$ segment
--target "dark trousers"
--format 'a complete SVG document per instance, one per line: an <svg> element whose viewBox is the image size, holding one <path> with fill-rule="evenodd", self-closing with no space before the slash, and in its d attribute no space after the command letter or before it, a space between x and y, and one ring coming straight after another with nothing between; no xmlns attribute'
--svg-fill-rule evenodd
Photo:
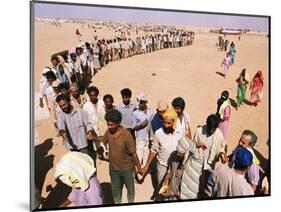
<svg viewBox="0 0 281 212"><path fill-rule="evenodd" d="M207 182L209 177L212 173L212 170L210 169L206 170L204 170L203 169L202 174L199 179L200 183L199 181L200 185L199 183L199 190L198 197L202 199L204 199L208 198L208 197L205 192L205 190L207 186Z"/></svg>
<svg viewBox="0 0 281 212"><path fill-rule="evenodd" d="M114 203L116 204L120 204L122 199L122 192L124 183L127 190L127 195L128 203L133 203L134 201L135 195L134 178L133 171L134 169L132 167L131 169L123 171L113 170L109 170L111 180L112 196L113 194Z"/></svg>

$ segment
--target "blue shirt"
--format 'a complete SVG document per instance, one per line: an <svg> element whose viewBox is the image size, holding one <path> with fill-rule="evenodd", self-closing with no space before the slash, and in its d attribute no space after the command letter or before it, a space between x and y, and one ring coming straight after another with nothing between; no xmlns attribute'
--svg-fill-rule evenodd
<svg viewBox="0 0 281 212"><path fill-rule="evenodd" d="M153 132L154 134L155 132L155 131L159 129L163 126L163 122L158 113L156 113L153 117L152 122L151 120L151 125Z"/></svg>
<svg viewBox="0 0 281 212"><path fill-rule="evenodd" d="M136 140L140 140L138 141L144 140L148 140L149 138L150 122L152 118L153 114L151 109L149 108L147 108L147 112L145 113L142 111L138 109L133 112L133 128L140 125L142 123L146 120L148 120L149 124L144 128L137 131L135 131Z"/></svg>
<svg viewBox="0 0 281 212"><path fill-rule="evenodd" d="M67 75L65 73L61 74L58 70L57 74L58 72L59 80L63 83L69 83L69 81Z"/></svg>

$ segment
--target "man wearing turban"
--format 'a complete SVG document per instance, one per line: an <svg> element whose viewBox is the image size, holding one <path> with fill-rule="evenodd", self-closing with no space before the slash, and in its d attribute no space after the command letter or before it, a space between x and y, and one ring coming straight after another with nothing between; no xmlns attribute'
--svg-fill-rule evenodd
<svg viewBox="0 0 281 212"><path fill-rule="evenodd" d="M176 150L176 148L179 142L182 138L182 137L181 133L176 131L176 127L177 115L176 111L172 108L171 107L167 109L163 115L163 125L161 129L156 130L155 135L153 139L152 145L148 158L147 162L143 168L143 173L147 173L149 169L151 163L156 156L157 160L157 179L158 189L162 183L162 182L167 171L169 166L168 161L170 161L171 157Z"/></svg>

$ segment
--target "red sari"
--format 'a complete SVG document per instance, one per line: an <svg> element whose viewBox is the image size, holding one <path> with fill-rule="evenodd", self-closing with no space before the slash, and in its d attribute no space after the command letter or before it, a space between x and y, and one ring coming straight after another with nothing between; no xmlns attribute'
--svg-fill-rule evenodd
<svg viewBox="0 0 281 212"><path fill-rule="evenodd" d="M251 102L253 105L257 105L261 100L263 92L262 91L264 83L264 78L262 73L263 72L259 70L254 77L250 85L251 97Z"/></svg>

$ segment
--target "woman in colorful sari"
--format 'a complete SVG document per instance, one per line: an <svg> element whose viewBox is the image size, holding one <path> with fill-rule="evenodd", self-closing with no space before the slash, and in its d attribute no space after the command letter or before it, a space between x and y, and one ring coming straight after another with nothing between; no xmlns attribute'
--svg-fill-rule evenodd
<svg viewBox="0 0 281 212"><path fill-rule="evenodd" d="M231 41L229 52L231 59L231 64L234 64L234 62L236 51L235 44L232 42Z"/></svg>
<svg viewBox="0 0 281 212"><path fill-rule="evenodd" d="M236 108L237 110L239 106L240 107L241 103L242 105L244 100L245 102L245 96L247 88L247 86L249 83L249 77L247 72L246 69L243 69L239 76L236 80L236 81L238 85L237 90L237 108Z"/></svg>
<svg viewBox="0 0 281 212"><path fill-rule="evenodd" d="M255 106L257 106L257 105L261 100L263 92L262 91L264 83L263 84L264 78L262 73L263 72L259 70L255 75L252 80L250 85L251 97L251 104Z"/></svg>

